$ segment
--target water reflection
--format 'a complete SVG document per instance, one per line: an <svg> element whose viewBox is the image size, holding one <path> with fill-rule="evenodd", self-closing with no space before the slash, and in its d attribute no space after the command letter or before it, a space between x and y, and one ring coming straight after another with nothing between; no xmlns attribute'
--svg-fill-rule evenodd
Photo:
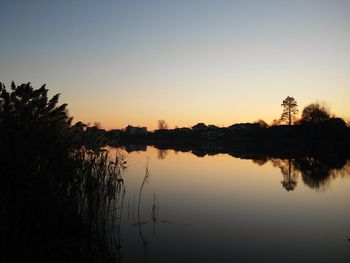
<svg viewBox="0 0 350 263"><path fill-rule="evenodd" d="M319 157L309 156L298 157L299 153L296 157L290 158L285 158L286 153L281 154L281 159L279 156L271 157L243 151L244 152L226 153L222 153L231 155L233 158L250 159L257 165L262 166L267 163L271 163L273 167L279 168L282 174L283 178L281 182L282 186L288 191L292 191L296 189L298 182L300 176L304 184L313 189L318 190L326 190L329 186L332 179L349 174L349 162L345 156L323 156ZM222 154L219 152L207 152L206 150L196 149L182 149L182 152L190 152L197 157L204 157L208 155L215 155ZM146 153L148 147L144 145L128 145L123 148L129 153L134 152L145 151ZM176 154L179 152L176 150L155 148L157 153L157 159L161 160L165 160L170 150Z"/></svg>
<svg viewBox="0 0 350 263"><path fill-rule="evenodd" d="M162 149L158 149L157 153L158 151L158 159L162 160L165 159L168 153L168 150Z"/></svg>
<svg viewBox="0 0 350 263"><path fill-rule="evenodd" d="M149 157L147 157L147 162L144 168L144 174L141 181L138 189L130 188L131 194L133 190L137 190L137 193L133 193L133 198L128 197L127 208L127 224L123 227L132 227L137 230L137 235L139 240L142 247L143 252L138 255L140 258L137 262L142 258L142 262L150 262L150 243L151 238L148 232L148 226L152 225L152 235L154 240L156 233L156 225L157 225L160 208L158 195L155 193L153 193L153 198L152 205L150 206L148 189L147 189L150 183L151 175L149 169ZM118 226L122 225L122 223ZM136 240L134 242L138 241Z"/></svg>
<svg viewBox="0 0 350 263"><path fill-rule="evenodd" d="M256 262L263 259L267 262L288 262L327 261L346 262L350 254L348 247L350 213L348 204L350 180L338 180L350 174L350 162L340 158L330 159L311 157L282 158L261 156L257 158L235 158L227 154L200 157L191 153L177 152L167 149L166 154L157 148L147 147L146 151L132 151L128 156L129 169L126 176L127 192L125 200L127 211L124 215L125 220L121 221L123 242L121 262L181 262L185 258L192 262L230 262L235 261ZM150 157L150 170L145 164L146 157ZM321 252L311 257L309 252L317 250ZM331 184L333 191L326 191ZM160 214L159 196L162 208ZM285 243L292 244L286 248ZM286 261L285 254L290 255ZM288 229L284 228L288 222Z"/></svg>
<svg viewBox="0 0 350 263"><path fill-rule="evenodd" d="M296 169L300 170L301 174L304 184L308 185L311 188L317 189L321 189L325 190L330 184L330 181L340 176L342 177L349 173L349 168L350 166L348 161L343 164L341 164L337 167L333 167L330 165L314 158L304 158L295 162Z"/></svg>
<svg viewBox="0 0 350 263"><path fill-rule="evenodd" d="M325 190L329 187L331 180L336 178L339 176L343 177L350 173L350 162L345 160L339 161L339 160L335 163L329 163L323 162L313 157L305 157L298 159L275 159L277 158L266 159L266 158L254 160L252 161L260 166L261 166L269 162L275 167L279 168L283 176L283 180L281 182L282 186L288 191L293 191L297 186L299 175L302 179L304 184L313 189L320 190Z"/></svg>
<svg viewBox="0 0 350 263"><path fill-rule="evenodd" d="M156 224L158 219L159 213L159 199L157 195L157 194L154 193L153 198L152 210L151 215L153 226L153 236L155 236L156 232Z"/></svg>
<svg viewBox="0 0 350 263"><path fill-rule="evenodd" d="M142 229L142 225L148 223L146 222L141 221L141 211L140 213L141 204L142 192L145 184L148 183L149 183L150 173L149 175L148 162L147 160L145 175L142 182L139 192L138 207L138 227L140 238L142 242L143 245L146 262L148 262L148 243L145 239L143 235Z"/></svg>

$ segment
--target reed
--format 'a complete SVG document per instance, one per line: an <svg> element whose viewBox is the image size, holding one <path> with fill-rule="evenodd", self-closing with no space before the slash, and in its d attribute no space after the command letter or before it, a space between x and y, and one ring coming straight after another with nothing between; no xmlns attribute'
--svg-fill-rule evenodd
<svg viewBox="0 0 350 263"><path fill-rule="evenodd" d="M47 96L48 91L44 86L35 90L29 83L16 86L13 82L9 93L4 85L0 83L0 140L0 245L2 249L0 256L0 262L103 262L118 257L118 241L120 218L125 190L123 175L126 165L125 156L118 154L112 158L107 150L90 150L77 142L80 135L71 125L72 118L68 116L67 104L57 105L59 94L50 99Z"/></svg>

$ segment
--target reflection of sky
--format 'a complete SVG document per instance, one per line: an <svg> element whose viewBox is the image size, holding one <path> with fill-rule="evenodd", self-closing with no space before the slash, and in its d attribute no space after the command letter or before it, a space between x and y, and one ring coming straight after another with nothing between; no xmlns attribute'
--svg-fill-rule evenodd
<svg viewBox="0 0 350 263"><path fill-rule="evenodd" d="M63 93L63 98L70 106L71 114L82 121L99 121L107 128L124 127L128 124L145 125L154 128L158 119L166 119L171 127L192 125L199 121L221 125L244 121L254 121L260 117L268 121L279 117L281 101L288 95L294 96L302 107L316 100L327 101L334 112L344 117L350 117L350 109L346 99L349 95L350 55L350 1L223 1L106 1L102 3L95 1L37 1L3 1L0 10L0 30L2 37L0 43L0 80L7 83L13 79L20 83L30 81L37 86L46 82L53 93Z"/></svg>
<svg viewBox="0 0 350 263"><path fill-rule="evenodd" d="M138 191L143 179L147 157L149 157L150 182L144 186L142 204L142 220L150 222L151 209L154 192L158 195L160 203L160 212L156 229L156 237L152 233L152 223L142 225L143 233L149 244L151 262L180 262L195 259L201 262L230 262L234 259L260 260L291 261L295 262L306 261L332 260L339 262L346 262L350 255L348 247L350 213L348 204L350 183L349 176L339 176L332 180L328 188L323 191L316 191L303 184L302 180L299 176L297 188L291 192L287 192L282 186L283 177L279 169L272 166L270 161L261 167L249 160L240 160L227 155L218 155L199 158L189 153L168 151L166 158L160 160L155 149L149 147L147 152L132 153L127 157L129 169L125 176L126 188L126 204L129 197L131 205L135 193L138 197ZM128 251L135 256L142 255L142 247L139 243L137 228L128 225L124 217L124 250L126 262L132 262L126 252ZM131 249L140 249L138 254ZM124 209L124 215L129 214Z"/></svg>

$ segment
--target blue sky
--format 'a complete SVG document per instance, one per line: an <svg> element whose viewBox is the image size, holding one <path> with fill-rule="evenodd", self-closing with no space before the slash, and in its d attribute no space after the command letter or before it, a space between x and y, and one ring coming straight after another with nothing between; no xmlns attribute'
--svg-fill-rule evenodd
<svg viewBox="0 0 350 263"><path fill-rule="evenodd" d="M334 113L345 118L350 118L350 107L347 101L350 91L350 1L220 1L2 1L0 12L0 80L8 85L12 79L18 83L31 82L36 86L46 83L51 95L62 92L61 101L69 104L70 113L78 120L89 122L100 121L105 128L120 128L130 124L155 128L158 119L166 119L170 126L190 126L199 121L219 125L229 125L235 122L253 121L262 118L269 122L280 116L282 100L287 96L294 96L301 107L315 101L325 101Z"/></svg>

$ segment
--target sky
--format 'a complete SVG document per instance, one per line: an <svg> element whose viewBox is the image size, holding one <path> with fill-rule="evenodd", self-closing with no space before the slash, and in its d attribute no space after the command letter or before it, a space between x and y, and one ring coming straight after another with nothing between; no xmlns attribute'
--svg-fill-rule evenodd
<svg viewBox="0 0 350 263"><path fill-rule="evenodd" d="M10 1L0 0L0 81L9 86L12 80L17 84L31 82L34 88L46 83L50 95L61 93L60 103L68 103L69 112L75 121L92 122L99 121L105 129L122 128L128 125L146 126L151 130L157 128L157 121L164 118L170 127L189 127L199 122L224 126L242 122L252 122L263 118L267 123L279 118L282 111L281 102L288 96L292 96L297 100L300 112L305 105L316 101L325 102L336 115L350 121L350 0L256 1L195 0L123 1L63 1Z"/></svg>

